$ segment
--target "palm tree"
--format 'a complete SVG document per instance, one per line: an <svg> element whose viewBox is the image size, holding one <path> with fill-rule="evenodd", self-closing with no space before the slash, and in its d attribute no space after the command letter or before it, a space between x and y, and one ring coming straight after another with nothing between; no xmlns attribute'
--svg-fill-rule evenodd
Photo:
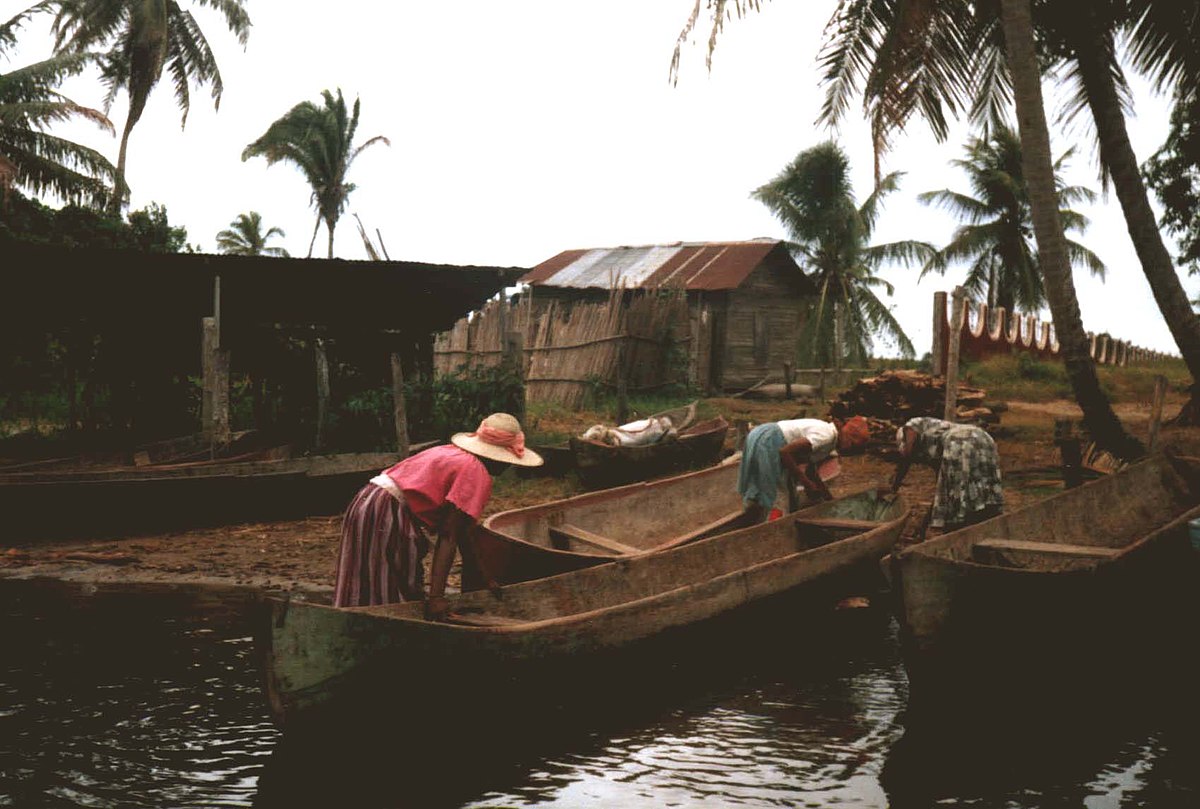
<svg viewBox="0 0 1200 809"><path fill-rule="evenodd" d="M1046 300L1035 246L1032 241L1032 216L1022 171L1022 155L1019 137L1008 127L999 127L986 138L971 138L965 148L965 158L951 162L966 173L974 196L945 189L919 194L920 202L941 207L967 223L957 229L950 243L937 252L922 268L921 277L932 270L943 274L949 265L963 261L970 264L964 287L977 297L985 299L991 308L1002 307L1010 312L1018 308L1033 312L1044 307ZM1054 162L1055 182L1060 203L1059 215L1067 230L1084 230L1089 220L1066 205L1096 199L1093 191L1080 186L1065 186L1057 177L1074 150L1069 150ZM1102 280L1107 269L1099 257L1078 242L1067 239L1067 248L1073 265L1086 267Z"/></svg>
<svg viewBox="0 0 1200 809"><path fill-rule="evenodd" d="M268 246L265 243L273 236L285 237L285 232L278 227L272 227L263 233L261 215L255 211L241 214L231 223L229 228L220 231L216 237L219 252L232 255L285 257L289 255L285 248Z"/></svg>
<svg viewBox="0 0 1200 809"><path fill-rule="evenodd" d="M1125 459L1137 457L1144 449L1122 428L1098 382L1079 312L1058 205L1040 79L1030 0L983 0L973 3L962 0L840 0L827 28L827 41L819 60L824 69L827 94L822 119L836 123L862 84L867 118L871 122L876 150L876 177L880 154L888 148L890 139L915 113L925 118L939 139L947 135L949 118L969 109L975 119L992 125L1001 120L1010 98L1016 105L1026 181L1045 289L1066 369L1086 425L1098 444ZM727 10L727 0L715 0L707 6L713 15L710 55ZM676 46L676 54L701 12L697 2ZM759 0L732 0L738 14L760 7ZM1153 0L1135 0L1144 5Z"/></svg>
<svg viewBox="0 0 1200 809"><path fill-rule="evenodd" d="M921 260L933 254L933 246L913 240L869 246L883 197L898 187L899 173L888 175L862 205L857 208L850 183L848 161L843 151L833 142L825 142L802 152L773 179L751 193L782 221L790 236L788 247L818 290L807 314L801 339L806 361L842 368L843 361L862 363L869 361L873 335L882 334L893 341L906 357L915 354L911 342L885 304L877 296L874 290L882 288L891 296L894 287L874 274L884 262Z"/></svg>
<svg viewBox="0 0 1200 809"><path fill-rule="evenodd" d="M68 53L79 53L108 48L100 57L101 79L108 89L104 107L108 110L121 89L129 94L129 109L121 138L117 167L118 188L110 202L110 211L118 214L128 198L126 178L127 152L130 135L143 113L149 96L165 70L170 76L185 125L190 106L190 85L210 85L215 107L219 107L223 86L219 69L206 37L191 14L175 0L49 0L58 9L53 27L56 51ZM241 0L195 0L199 5L215 9L223 16L228 27L242 45L246 44L251 23Z"/></svg>
<svg viewBox="0 0 1200 809"><path fill-rule="evenodd" d="M114 127L101 112L80 105L55 90L64 78L77 74L89 64L90 56L80 54L57 56L0 74L0 206L6 203L10 188L20 186L34 193L51 192L70 202L100 206L109 197L114 173L111 163L95 150L50 134L45 130L53 124L75 119L88 120L112 133ZM16 40L16 33L29 17L46 7L40 3L0 24L0 57Z"/></svg>
<svg viewBox="0 0 1200 809"><path fill-rule="evenodd" d="M292 162L303 172L312 190L311 200L318 213L308 253L310 258L321 222L326 224L328 235L328 257L333 258L334 234L337 222L347 205L349 196L356 186L345 179L353 162L365 149L379 142L391 145L385 136L376 136L356 146L354 140L360 117L360 101L356 98L350 115L339 87L336 98L327 90L322 92L323 107L308 101L299 103L272 124L265 133L243 150L242 160L257 156L265 156L269 165L282 161Z"/></svg>

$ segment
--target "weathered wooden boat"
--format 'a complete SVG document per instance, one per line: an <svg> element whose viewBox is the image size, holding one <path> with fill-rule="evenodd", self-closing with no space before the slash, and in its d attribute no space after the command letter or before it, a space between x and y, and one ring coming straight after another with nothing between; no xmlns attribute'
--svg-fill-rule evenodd
<svg viewBox="0 0 1200 809"><path fill-rule="evenodd" d="M729 423L723 416L692 423L679 431L675 439L639 446L614 446L572 435L569 442L575 461L575 468L583 484L591 488L611 487L714 464L719 459L728 433Z"/></svg>
<svg viewBox="0 0 1200 809"><path fill-rule="evenodd" d="M1004 680L1004 690L1064 695L1140 656L1131 648L1145 649L1180 610L1171 602L1187 585L1179 578L1191 571L1188 522L1200 516L1200 460L1158 455L1018 510L902 549L890 560L905 659L914 691L930 696L961 692L961 687L981 689L980 678Z"/></svg>
<svg viewBox="0 0 1200 809"><path fill-rule="evenodd" d="M397 461L396 453L351 453L258 461L191 463L130 469L16 472L0 474L0 540L29 540L68 537L119 536L150 531L338 513L369 478ZM412 447L412 453L438 442L428 442Z"/></svg>
<svg viewBox="0 0 1200 809"><path fill-rule="evenodd" d="M137 445L132 450L92 451L70 456L30 459L9 459L0 461L0 473L100 470L118 470L149 466L161 466L188 463L200 463L282 459L291 456L291 445L272 442L257 430L246 430L233 433L228 443L215 447L199 433Z"/></svg>
<svg viewBox="0 0 1200 809"><path fill-rule="evenodd" d="M530 580L679 545L728 530L743 512L736 488L738 464L727 463L680 475L591 492L564 499L498 513L485 519L476 538L483 566L494 579L504 584ZM462 572L464 589L478 589L485 584L478 571L467 561Z"/></svg>
<svg viewBox="0 0 1200 809"><path fill-rule="evenodd" d="M898 539L908 507L901 498L881 498L872 490L835 500L771 521L665 550L500 588L497 594L486 590L450 595L451 612L446 622L425 621L421 602L343 609L305 601L270 598L257 638L265 693L274 719L282 725L338 707L339 713L362 700L377 707L414 688L425 699L436 688L466 677L498 701L506 682L551 675L557 662L587 665L591 655L632 647L772 597L825 583L859 566L873 568Z"/></svg>

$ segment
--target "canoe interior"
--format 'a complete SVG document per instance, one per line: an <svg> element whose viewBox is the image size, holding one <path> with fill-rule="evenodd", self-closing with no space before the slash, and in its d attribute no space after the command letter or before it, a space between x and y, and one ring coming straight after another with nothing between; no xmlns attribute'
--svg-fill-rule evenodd
<svg viewBox="0 0 1200 809"><path fill-rule="evenodd" d="M692 425L679 432L677 439L642 446L618 447L576 437L570 438L569 445L574 456L576 470L584 484L592 488L615 486L715 463L721 455L729 428L728 421L719 416Z"/></svg>
<svg viewBox="0 0 1200 809"><path fill-rule="evenodd" d="M907 548L901 556L926 557L947 562L1052 573L1094 569L1135 551L1154 535L1155 530L1176 521L1200 503L1200 491L1187 481L1200 469L1200 462L1193 459L1172 459L1158 454L1145 461L1029 506Z"/></svg>
<svg viewBox="0 0 1200 809"><path fill-rule="evenodd" d="M738 465L731 464L673 477L594 492L546 504L501 512L486 519L482 525L489 531L545 548L603 556L614 556L654 549L704 527L730 521L741 513L740 499L736 490ZM577 528L590 534L606 538L630 550L624 551L605 547L571 534L571 528Z"/></svg>
<svg viewBox="0 0 1200 809"><path fill-rule="evenodd" d="M815 506L770 522L710 537L661 553L643 555L546 578L505 587L501 599L484 590L451 596L451 611L463 613L484 613L491 617L525 622L542 621L604 609L704 582L731 573L833 543L901 520L907 513L907 503L898 497L881 499L873 489ZM400 603L353 610L383 617L421 620L423 609L422 603ZM612 565L619 565L620 574L614 574Z"/></svg>

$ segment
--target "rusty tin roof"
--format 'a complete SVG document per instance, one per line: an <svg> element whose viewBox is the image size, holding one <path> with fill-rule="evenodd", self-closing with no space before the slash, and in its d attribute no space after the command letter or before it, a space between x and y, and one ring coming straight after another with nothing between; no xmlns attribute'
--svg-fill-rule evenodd
<svg viewBox="0 0 1200 809"><path fill-rule="evenodd" d="M565 288L628 288L682 286L689 290L727 290L736 288L773 251L779 248L788 262L793 260L777 239L757 239L748 241L687 243L565 251L534 267L519 279L520 283Z"/></svg>

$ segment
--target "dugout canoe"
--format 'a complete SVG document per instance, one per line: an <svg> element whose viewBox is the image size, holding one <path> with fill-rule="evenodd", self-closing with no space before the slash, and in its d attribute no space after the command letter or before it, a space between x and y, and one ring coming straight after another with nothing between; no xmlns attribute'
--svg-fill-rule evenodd
<svg viewBox="0 0 1200 809"><path fill-rule="evenodd" d="M446 623L425 620L421 601L345 609L294 599L268 597L255 635L264 691L274 721L285 727L332 711L341 715L357 704L381 706L411 693L431 694L431 690L464 676L493 701L503 699L504 684L550 673L559 662L587 666L595 655L633 647L772 597L822 585L856 567L875 567L894 544L905 522L907 504L900 498L881 498L872 490L830 501L779 519L668 549L500 588L498 595L486 590L450 595L451 617ZM786 625L800 618L781 610L776 617ZM636 683L636 672L629 671L628 684Z"/></svg>
<svg viewBox="0 0 1200 809"><path fill-rule="evenodd" d="M693 423L679 431L675 439L641 446L612 446L598 441L572 436L569 440L576 470L583 484L590 488L612 487L714 464L720 458L730 424L722 415L715 418Z"/></svg>
<svg viewBox="0 0 1200 809"><path fill-rule="evenodd" d="M929 700L964 687L976 689L973 699L986 698L982 681L1002 681L1005 692L1062 697L1135 660L1161 639L1160 632L1182 611L1177 598L1190 587L1186 580L1194 564L1187 523L1200 517L1200 459L1174 458L1161 453L1113 473L1015 511L902 549L889 562L905 662L913 690Z"/></svg>
<svg viewBox="0 0 1200 809"><path fill-rule="evenodd" d="M663 550L726 531L743 512L736 486L738 463L726 463L701 470L647 482L639 482L494 514L484 520L476 536L481 559L489 574L502 584L515 583L587 567L656 550ZM485 583L469 563L463 570L464 589L478 589Z"/></svg>
<svg viewBox="0 0 1200 809"><path fill-rule="evenodd" d="M396 453L347 453L272 460L196 463L128 469L19 472L0 474L0 541L21 541L71 537L112 537L185 528L339 513L349 502L355 492L373 476L397 461ZM412 447L412 453L438 442L429 442Z"/></svg>

